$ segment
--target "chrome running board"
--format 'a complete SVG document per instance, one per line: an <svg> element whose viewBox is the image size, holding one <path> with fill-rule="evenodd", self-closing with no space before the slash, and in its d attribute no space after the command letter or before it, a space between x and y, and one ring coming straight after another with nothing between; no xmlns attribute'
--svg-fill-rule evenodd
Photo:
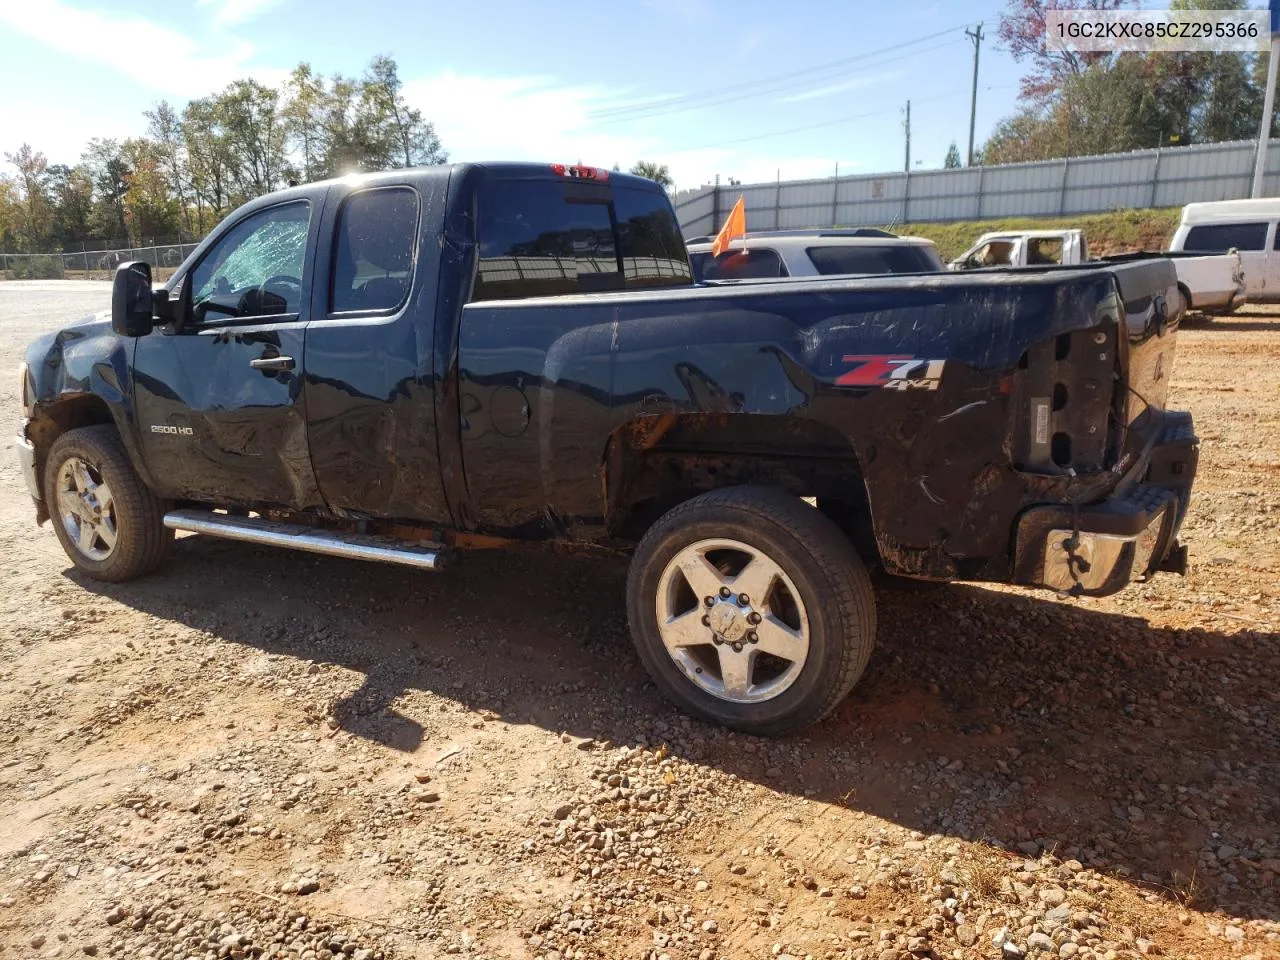
<svg viewBox="0 0 1280 960"><path fill-rule="evenodd" d="M427 570L439 570L448 564L451 552L442 544L332 531L302 525L282 523L255 517L234 516L200 510L173 510L164 516L164 525L171 530L190 532L244 542L274 546L331 556L399 564Z"/></svg>

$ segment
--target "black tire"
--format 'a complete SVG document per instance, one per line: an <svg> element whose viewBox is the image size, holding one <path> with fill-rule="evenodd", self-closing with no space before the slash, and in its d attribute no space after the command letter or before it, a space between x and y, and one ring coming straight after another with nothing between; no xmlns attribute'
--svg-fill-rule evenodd
<svg viewBox="0 0 1280 960"><path fill-rule="evenodd" d="M841 702L862 675L873 650L875 635L875 604L869 573L847 537L820 511L774 488L745 486L715 490L686 501L663 515L643 537L632 559L628 581L627 610L632 637L643 664L664 694L689 713L742 732L765 736L781 736L822 720ZM808 613L808 652L793 682L773 698L751 703L733 702L713 695L694 683L668 652L660 633L656 606L663 573L676 555L697 542L726 538L760 550L778 565L795 586Z"/></svg>
<svg viewBox="0 0 1280 960"><path fill-rule="evenodd" d="M54 530L64 550L77 568L93 579L111 582L127 581L151 572L164 561L175 535L163 525L165 506L144 483L133 468L114 426L100 425L73 429L63 434L54 442L46 459L43 486ZM72 537L59 507L58 479L63 465L73 458L82 460L111 491L115 539L106 556L95 559L84 552Z"/></svg>

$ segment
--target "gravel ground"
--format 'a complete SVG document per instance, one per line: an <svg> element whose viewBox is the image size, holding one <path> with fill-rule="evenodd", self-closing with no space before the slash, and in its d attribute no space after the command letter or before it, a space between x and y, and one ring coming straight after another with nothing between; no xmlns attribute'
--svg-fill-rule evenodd
<svg viewBox="0 0 1280 960"><path fill-rule="evenodd" d="M440 958L834 958L904 960L911 957L1280 958L1280 320L1260 313L1182 331L1173 402L1193 410L1204 442L1197 495L1186 529L1194 564L1188 579L1164 576L1107 600L1066 601L1041 593L959 586L881 592L879 648L854 695L808 736L773 742L728 733L676 714L646 681L624 630L622 564L571 556L479 552L440 576L185 537L164 572L130 585L93 584L74 574L48 528L38 529L11 455L0 463L0 958ZM13 370L32 335L107 304L105 283L0 284L0 370ZM0 428L11 430L20 415L12 377L0 378Z"/></svg>

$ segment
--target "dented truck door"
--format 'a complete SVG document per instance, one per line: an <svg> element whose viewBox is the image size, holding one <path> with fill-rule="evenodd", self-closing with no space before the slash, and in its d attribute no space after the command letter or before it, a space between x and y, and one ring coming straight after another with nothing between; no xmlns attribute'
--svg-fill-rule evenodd
<svg viewBox="0 0 1280 960"><path fill-rule="evenodd" d="M136 340L132 380L141 448L159 495L238 504L250 491L254 502L302 509L320 504L308 450L305 417L301 408L305 326L308 321L309 289L319 203L299 198L288 202L252 207L209 243L198 260L172 286L189 300L184 317Z"/></svg>

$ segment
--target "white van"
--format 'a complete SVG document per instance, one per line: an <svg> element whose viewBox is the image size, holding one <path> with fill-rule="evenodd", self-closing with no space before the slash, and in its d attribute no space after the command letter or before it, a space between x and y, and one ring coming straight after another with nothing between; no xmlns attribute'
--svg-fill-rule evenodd
<svg viewBox="0 0 1280 960"><path fill-rule="evenodd" d="M1261 198L1192 203L1183 208L1181 221L1170 243L1170 250L1215 253L1236 249L1243 265L1245 290L1244 301L1255 303L1280 302L1280 232L1276 229L1280 219L1280 198Z"/></svg>

